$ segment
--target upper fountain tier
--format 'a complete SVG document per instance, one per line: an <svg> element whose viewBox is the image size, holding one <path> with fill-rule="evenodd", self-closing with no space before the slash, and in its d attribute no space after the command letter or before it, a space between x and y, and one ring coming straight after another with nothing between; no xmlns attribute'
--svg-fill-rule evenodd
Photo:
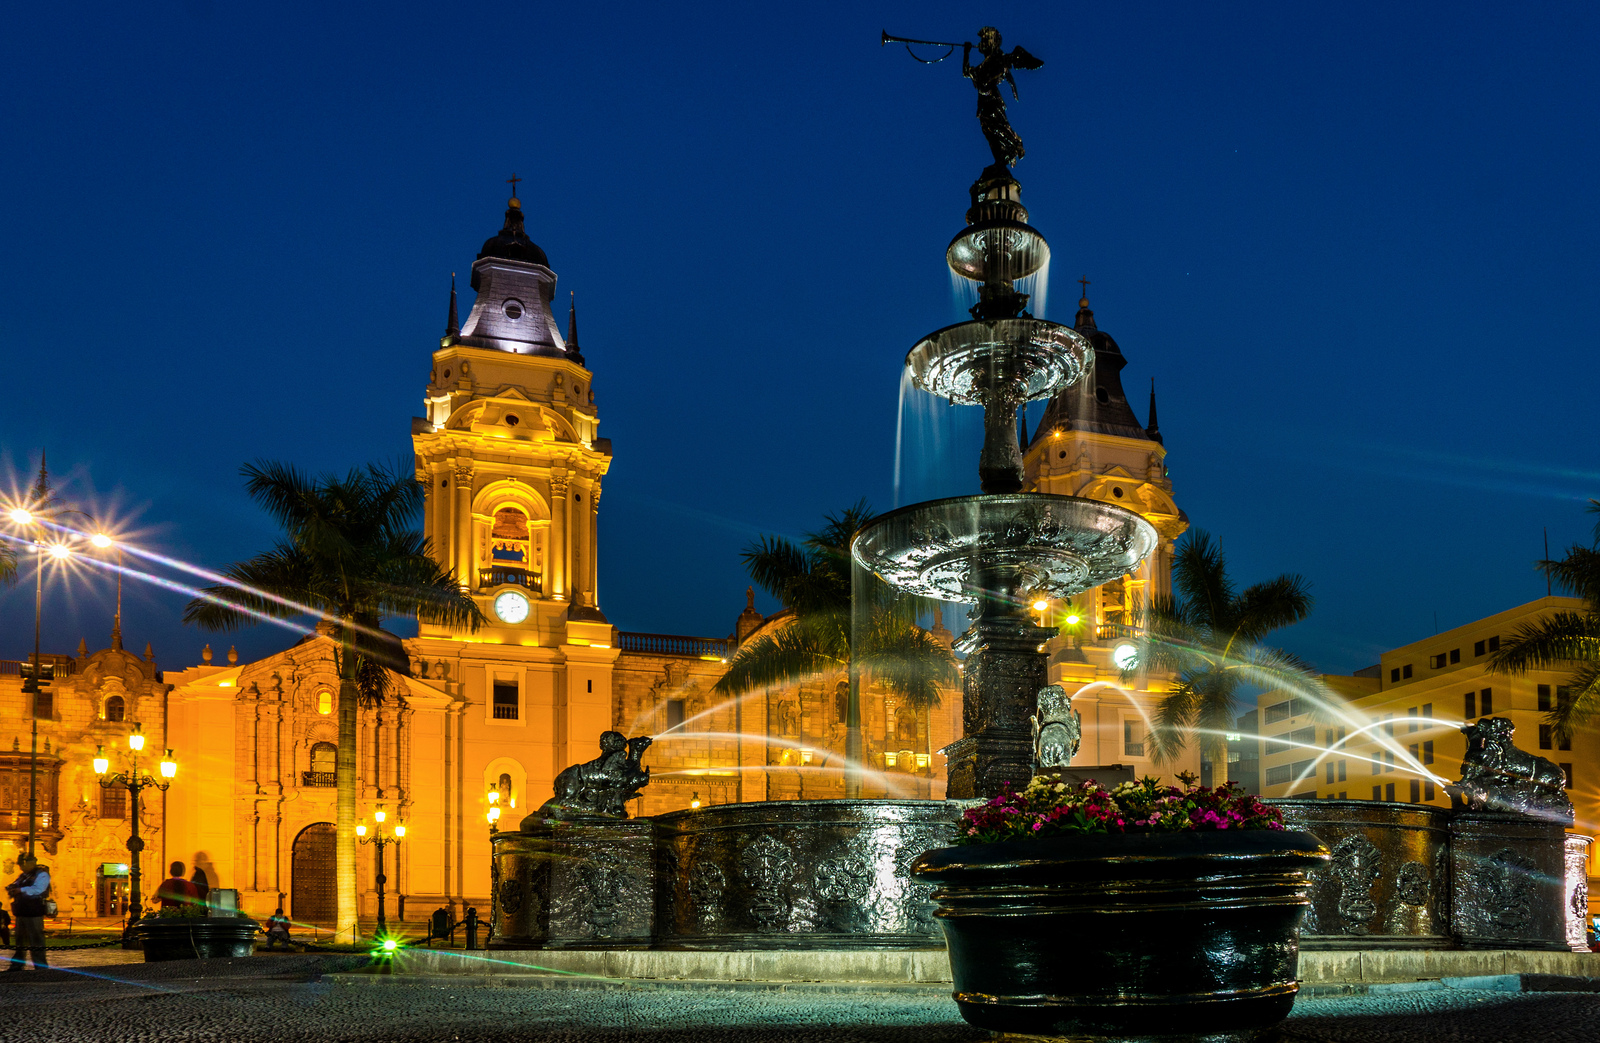
<svg viewBox="0 0 1600 1043"><path fill-rule="evenodd" d="M991 168L971 188L972 204L966 215L967 225L947 247L947 261L954 272L979 283L978 302L971 310L972 320L941 329L919 341L908 354L905 363L917 387L950 401L985 407L985 440L978 470L984 493L1015 493L1023 487L1023 461L1017 433L1017 408L1027 401L1048 397L1076 382L1086 372L1094 352L1089 342L1073 328L1034 317L1024 311L1029 296L1017 290L1014 281L1040 271L1049 261L1049 247L1041 234L1027 224L1018 183L1005 171Z"/></svg>

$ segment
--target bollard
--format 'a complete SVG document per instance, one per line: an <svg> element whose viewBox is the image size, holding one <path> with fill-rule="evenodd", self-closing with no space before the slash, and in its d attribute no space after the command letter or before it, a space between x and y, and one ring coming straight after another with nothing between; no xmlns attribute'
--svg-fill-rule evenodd
<svg viewBox="0 0 1600 1043"><path fill-rule="evenodd" d="M450 915L448 909L441 907L432 914L429 932L430 940L441 943L450 932Z"/></svg>
<svg viewBox="0 0 1600 1043"><path fill-rule="evenodd" d="M478 936L479 920L475 907L468 907L465 920L466 930L466 942L465 949L470 950L478 949Z"/></svg>

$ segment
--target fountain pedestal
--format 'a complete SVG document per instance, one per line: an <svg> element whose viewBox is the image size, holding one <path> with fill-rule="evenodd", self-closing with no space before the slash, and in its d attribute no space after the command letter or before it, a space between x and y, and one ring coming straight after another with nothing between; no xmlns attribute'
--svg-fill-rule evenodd
<svg viewBox="0 0 1600 1043"><path fill-rule="evenodd" d="M1516 813L1485 811L1458 811L1450 822L1450 849L1453 890L1450 906L1452 929L1462 948L1568 950L1565 824Z"/></svg>
<svg viewBox="0 0 1600 1043"><path fill-rule="evenodd" d="M1019 790L1031 780L1034 747L1030 718L1035 713L1037 692L1048 683L1048 658L1039 648L1056 632L1033 624L1029 617L1012 614L981 616L956 645L967 657L963 685L964 736L944 749L948 765L948 797L961 800L996 795L1007 782Z"/></svg>
<svg viewBox="0 0 1600 1043"><path fill-rule="evenodd" d="M654 938L656 893L655 830L650 821L612 819L570 820L529 816L518 831L502 831L493 835L492 948L576 947L615 948L649 945Z"/></svg>

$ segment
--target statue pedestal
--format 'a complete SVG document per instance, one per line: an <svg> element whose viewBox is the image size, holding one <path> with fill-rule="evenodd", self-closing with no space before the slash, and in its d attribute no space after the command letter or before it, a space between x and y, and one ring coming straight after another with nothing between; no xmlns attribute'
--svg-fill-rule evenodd
<svg viewBox="0 0 1600 1043"><path fill-rule="evenodd" d="M655 840L652 822L602 818L564 819L529 817L519 831L493 834L493 891L491 948L608 948L649 947L654 932L655 888Z"/></svg>
<svg viewBox="0 0 1600 1043"><path fill-rule="evenodd" d="M1451 928L1462 948L1568 950L1565 824L1513 813L1459 810L1450 823L1452 891Z"/></svg>

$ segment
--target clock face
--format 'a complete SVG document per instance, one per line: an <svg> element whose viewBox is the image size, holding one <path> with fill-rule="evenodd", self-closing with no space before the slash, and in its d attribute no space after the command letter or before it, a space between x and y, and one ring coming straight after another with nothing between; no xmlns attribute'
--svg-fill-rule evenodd
<svg viewBox="0 0 1600 1043"><path fill-rule="evenodd" d="M495 598L493 604L494 611L500 620L509 624L515 624L520 623L526 619L529 611L529 600L522 594L515 591L505 591Z"/></svg>

